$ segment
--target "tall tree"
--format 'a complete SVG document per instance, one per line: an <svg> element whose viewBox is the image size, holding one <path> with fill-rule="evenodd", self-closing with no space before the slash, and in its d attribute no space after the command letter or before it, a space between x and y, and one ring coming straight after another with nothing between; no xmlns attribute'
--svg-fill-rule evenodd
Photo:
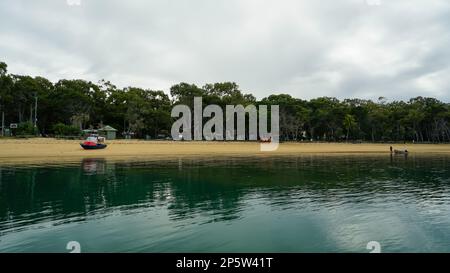
<svg viewBox="0 0 450 273"><path fill-rule="evenodd" d="M343 119L343 124L346 130L346 139L348 142L350 131L356 127L356 123L357 124L354 116L349 114L346 114L344 120Z"/></svg>

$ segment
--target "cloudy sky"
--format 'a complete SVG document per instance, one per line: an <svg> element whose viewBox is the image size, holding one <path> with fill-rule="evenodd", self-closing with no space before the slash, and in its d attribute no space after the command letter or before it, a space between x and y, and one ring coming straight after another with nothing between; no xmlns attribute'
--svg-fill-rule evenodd
<svg viewBox="0 0 450 273"><path fill-rule="evenodd" d="M300 98L311 98L320 96L353 97L377 99L380 95L392 99L406 99L418 95L435 97L450 102L450 0L202 0L0 0L0 60L8 64L10 72L16 74L40 75L55 81L61 78L82 78L96 82L103 78L111 81L120 87L135 86L168 91L171 85L184 81L201 85L212 82L236 81L245 92L250 92L261 98L272 93L287 93Z"/></svg>

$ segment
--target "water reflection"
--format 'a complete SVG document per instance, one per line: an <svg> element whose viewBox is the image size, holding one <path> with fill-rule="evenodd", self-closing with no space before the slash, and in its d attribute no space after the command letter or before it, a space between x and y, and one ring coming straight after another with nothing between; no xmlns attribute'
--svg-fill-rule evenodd
<svg viewBox="0 0 450 273"><path fill-rule="evenodd" d="M405 206L412 204L438 211L447 211L450 203L450 167L448 157L433 157L429 158L413 157L333 157L304 156L300 157L199 159L179 159L167 161L109 162L104 159L85 159L77 166L20 168L4 167L0 169L0 235L19 232L43 223L50 223L55 226L107 217L119 212L126 215L137 214L154 209L167 211L168 220L178 225L205 224L219 222L229 223L246 217L254 209L257 216L271 215L270 211L260 212L256 209L263 206L275 211L287 211L292 214L304 211L334 210L348 207L365 209L371 206L378 209L394 205Z"/></svg>
<svg viewBox="0 0 450 273"><path fill-rule="evenodd" d="M106 163L106 159L102 158L88 158L82 160L82 168L85 174L88 175L104 174L106 170L107 165Z"/></svg>

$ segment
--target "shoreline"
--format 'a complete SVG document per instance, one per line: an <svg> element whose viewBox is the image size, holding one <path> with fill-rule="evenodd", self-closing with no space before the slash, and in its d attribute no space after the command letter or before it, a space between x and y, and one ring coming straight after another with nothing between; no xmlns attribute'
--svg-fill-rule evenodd
<svg viewBox="0 0 450 273"><path fill-rule="evenodd" d="M260 152L260 142L229 142L223 141L219 142L199 141L157 141L135 140L113 140L107 141L108 147L102 150L84 150L79 146L80 140L61 140L45 138L34 138L32 139L0 139L0 163L35 163L79 161L85 158L102 158L110 160L124 160L147 159L158 160L185 157L206 157L229 156L243 157L250 156L287 156L316 155L390 155L389 147L392 146L396 149L408 149L411 155L427 155L440 154L450 155L450 144L392 144L362 143L358 144L348 143L315 143L289 142L281 143L276 151L266 152Z"/></svg>

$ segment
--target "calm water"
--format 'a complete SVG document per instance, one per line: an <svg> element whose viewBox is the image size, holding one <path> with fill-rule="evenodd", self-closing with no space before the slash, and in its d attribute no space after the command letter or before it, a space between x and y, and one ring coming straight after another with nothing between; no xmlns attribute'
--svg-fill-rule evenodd
<svg viewBox="0 0 450 273"><path fill-rule="evenodd" d="M65 245L70 241L79 241L82 252L368 252L365 245L370 241L379 241L383 252L450 252L450 157L366 157L356 156L338 157L301 157L196 159L177 159L168 161L124 162L110 162L104 159L86 160L72 165L56 166L0 167L0 252L68 252Z"/></svg>

